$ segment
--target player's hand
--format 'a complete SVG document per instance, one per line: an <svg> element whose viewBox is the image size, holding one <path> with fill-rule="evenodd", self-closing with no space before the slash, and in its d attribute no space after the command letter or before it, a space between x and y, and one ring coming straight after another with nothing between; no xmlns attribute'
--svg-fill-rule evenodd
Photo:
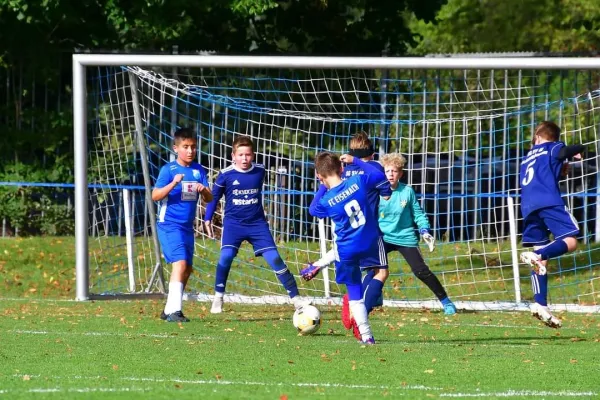
<svg viewBox="0 0 600 400"><path fill-rule="evenodd" d="M211 239L213 239L215 238L214 233L212 221L208 220L203 222L204 233Z"/></svg>
<svg viewBox="0 0 600 400"><path fill-rule="evenodd" d="M343 154L345 155L340 156L340 160L345 163L347 164L351 164L353 162L354 158L353 156L348 154Z"/></svg>
<svg viewBox="0 0 600 400"><path fill-rule="evenodd" d="M302 277L305 281L309 281L313 279L316 275L317 276L321 269L322 268L309 263L306 267L300 271L300 273Z"/></svg>
<svg viewBox="0 0 600 400"><path fill-rule="evenodd" d="M180 183L184 177L184 174L177 174L173 177L172 184L173 182L175 186L176 185Z"/></svg>
<svg viewBox="0 0 600 400"><path fill-rule="evenodd" d="M196 191L199 193L201 193L206 187L200 183L197 183L196 186Z"/></svg>
<svg viewBox="0 0 600 400"><path fill-rule="evenodd" d="M421 235L428 247L430 252L432 252L435 248L435 238L433 237L428 229L421 229L420 232Z"/></svg>

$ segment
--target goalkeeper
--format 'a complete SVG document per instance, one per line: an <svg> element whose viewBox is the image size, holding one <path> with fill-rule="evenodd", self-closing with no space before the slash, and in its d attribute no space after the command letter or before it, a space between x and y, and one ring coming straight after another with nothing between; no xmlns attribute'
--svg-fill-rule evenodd
<svg viewBox="0 0 600 400"><path fill-rule="evenodd" d="M379 227L383 234L386 254L397 250L406 260L415 276L421 280L435 295L441 303L446 315L452 315L456 313L456 307L449 298L444 288L439 280L425 263L418 246L418 239L415 233L414 225L416 224L423 239L427 243L430 253L435 247L435 240L431 233L428 219L416 199L415 193L411 186L399 182L403 175L403 168L406 162L405 158L397 153L383 155L381 161L384 168L386 177L390 183L392 190L392 196L387 200L381 197L379 205Z"/></svg>

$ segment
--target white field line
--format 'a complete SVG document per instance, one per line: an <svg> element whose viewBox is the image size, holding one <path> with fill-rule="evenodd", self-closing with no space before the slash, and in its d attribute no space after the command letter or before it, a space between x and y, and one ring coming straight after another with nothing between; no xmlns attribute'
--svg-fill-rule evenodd
<svg viewBox="0 0 600 400"><path fill-rule="evenodd" d="M211 380L189 380L174 378L128 377L122 377L121 380L133 382L158 383L174 383L196 385L252 386L277 387L307 387L353 389L394 390L437 391L443 391L443 388L420 385L407 385L397 386L362 384L353 384L322 382L304 382L292 383L249 381ZM517 397L592 397L599 394L592 391L583 391L561 390L555 391L517 390L509 389L504 391L492 392L482 392L476 391L469 393L440 393L439 397L462 398L476 397L480 398ZM127 388L100 388L96 389L90 388L82 389L65 389L60 391L151 391L151 389ZM74 376L70 377L52 376L51 379L65 380L69 379L88 380L107 379L101 376ZM12 376L20 378L26 376L30 378L44 378L40 375L34 375L16 374ZM0 394L9 392L0 390Z"/></svg>
<svg viewBox="0 0 600 400"><path fill-rule="evenodd" d="M209 380L188 380L176 378L129 377L121 377L120 380L131 382L160 383L171 383L199 385L248 386L283 387L308 387L331 388L353 389L400 390L435 391L443 390L437 387L430 387L422 385L405 385L397 386L364 384L353 384L322 382L301 382L293 383L249 381ZM21 379L26 376L30 379L47 379L47 378L59 380L103 380L107 377L99 376L73 376L69 377L63 376L51 376L18 374L14 374L13 377Z"/></svg>
<svg viewBox="0 0 600 400"><path fill-rule="evenodd" d="M598 393L590 391L584 392L572 391L568 390L552 391L519 390L509 390L501 392L487 392L465 393L441 393L439 397L460 398L480 398L519 397L542 397L544 398L549 396L556 397L584 397L588 398L599 395Z"/></svg>
<svg viewBox="0 0 600 400"><path fill-rule="evenodd" d="M500 324L466 323L447 323L443 322L439 325L443 327L445 326L454 327L464 327L487 328L493 328L500 329L504 328L517 329L527 329L542 330L550 332L556 331L555 329L549 328L543 325L537 320L532 320L532 325L518 325ZM562 331L567 330L585 330L596 329L592 326L588 327L578 326L563 326L559 329ZM597 321L600 322L600 319Z"/></svg>
<svg viewBox="0 0 600 400"><path fill-rule="evenodd" d="M143 337L167 339L203 340L210 340L215 339L214 337L202 336L182 336L167 334L134 333L124 333L102 332L76 332L54 331L32 330L20 330L9 330L5 332L10 333L28 335L37 335L60 336L80 336L101 337L105 337L109 336L114 337L132 338L137 337L143 338Z"/></svg>
<svg viewBox="0 0 600 400"><path fill-rule="evenodd" d="M383 385L359 384L332 383L326 382L316 383L318 382L304 382L292 383L270 382L248 381L209 380L196 380L168 379L163 379L131 377L124 377L123 380L138 382L162 383L171 382L187 384L207 384L226 385L237 386L241 385L246 386L272 386L283 387L287 386L300 387L325 387L334 388L357 389L389 389L416 390L428 391L437 390L442 390L441 388L418 385L393 386Z"/></svg>
<svg viewBox="0 0 600 400"><path fill-rule="evenodd" d="M70 336L105 337L122 337L127 339L148 337L149 338L189 340L216 340L237 337L235 336L184 336L165 334L126 334L107 332L75 332L53 331L19 330L8 330L7 333L26 335ZM474 344L468 340L463 341L455 340L451 342L439 341L430 341L426 342L416 341L412 342L408 341L398 341L390 339L379 344L382 345L421 346L434 346L455 347L467 344ZM498 343L486 343L479 346L486 347L517 348L523 348L529 345L525 343L521 345ZM347 340L341 339L337 339L333 341L334 343L347 344L353 344L357 341L352 337L348 336Z"/></svg>
<svg viewBox="0 0 600 400"><path fill-rule="evenodd" d="M472 340L464 339L466 340L455 339L451 342L447 342L443 340L437 341L420 342L418 341L413 342L405 341L398 341L390 339L383 341L377 342L377 346L395 345L404 346L431 346L454 347L464 346L468 345L471 346L476 345L484 348L489 347L514 348L524 348L531 345L528 342L521 345L497 343L477 343L476 339ZM348 343L348 341L338 339L333 341L335 343ZM358 342L354 338L352 341Z"/></svg>
<svg viewBox="0 0 600 400"><path fill-rule="evenodd" d="M127 392L148 392L150 389L123 387L125 388L105 388L99 387L101 388L35 388L23 390L16 389L14 390L0 390L0 395L6 394L29 393L92 393L97 392L104 393Z"/></svg>

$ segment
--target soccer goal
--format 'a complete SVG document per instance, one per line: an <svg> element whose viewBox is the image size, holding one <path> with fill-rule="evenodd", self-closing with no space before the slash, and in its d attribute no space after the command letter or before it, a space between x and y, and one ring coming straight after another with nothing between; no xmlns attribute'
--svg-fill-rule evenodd
<svg viewBox="0 0 600 400"><path fill-rule="evenodd" d="M600 122L600 59L579 58L358 58L79 54L73 56L76 207L77 300L163 292L169 273L155 236L156 208L149 195L161 165L173 159L171 134L179 127L193 127L199 140L198 161L208 170L210 179L231 163L231 142L236 135L250 135L256 143L256 161L266 166L264 205L273 235L289 268L295 273L331 248L330 221L319 221L309 216L307 209L317 185L312 161L318 151L346 152L351 135L365 130L376 144L377 153L401 152L406 158L405 179L414 188L434 230L438 246L431 254L422 246L423 255L460 309L524 309L531 296L528 267L519 264L521 225L518 172L520 160L530 145L532 127L544 120L554 120L563 128L563 142L587 144L588 152L582 161L571 163L569 175L560 183L566 203L578 220L582 232L577 252L550 262L550 300L556 310L600 311L600 228L598 224L598 130ZM248 246L242 248L232 268L228 285L229 301L252 303L280 303L288 300L273 272ZM199 203L193 276L185 291L191 299L209 300L213 292L214 272L219 253L219 220L217 216L217 241L204 236L201 221L205 205ZM387 306L437 308L433 295L414 277L403 258L390 257L390 276L384 291ZM301 294L312 297L317 304L338 303L342 289L336 285L332 268L309 283L298 281Z"/></svg>

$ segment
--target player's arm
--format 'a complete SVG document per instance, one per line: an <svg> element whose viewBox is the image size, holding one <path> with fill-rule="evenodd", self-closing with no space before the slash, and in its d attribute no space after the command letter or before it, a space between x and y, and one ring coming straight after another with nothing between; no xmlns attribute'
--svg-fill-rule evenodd
<svg viewBox="0 0 600 400"><path fill-rule="evenodd" d="M327 211L320 203L320 201L323 196L327 191L327 187L325 185L321 184L312 201L309 207L309 212L312 216L320 218L325 218L328 216Z"/></svg>
<svg viewBox="0 0 600 400"><path fill-rule="evenodd" d="M211 193L212 199L207 205L203 224L205 232L210 238L214 238L214 233L212 223L212 219L216 210L218 204L225 191L225 180L220 172L216 179Z"/></svg>
<svg viewBox="0 0 600 400"><path fill-rule="evenodd" d="M170 172L170 168L162 167L160 172L151 195L153 201L160 201L167 197L170 192L180 183L184 176L183 174L176 174L171 180Z"/></svg>
<svg viewBox="0 0 600 400"><path fill-rule="evenodd" d="M203 201L207 203L211 202L213 199L213 195L209 187L208 181L205 173L201 178L201 182L199 182L196 188L198 192L201 196Z"/></svg>
<svg viewBox="0 0 600 400"><path fill-rule="evenodd" d="M419 233L428 246L431 253L435 247L435 239L431 233L431 230L428 218L418 202L415 195L414 190L410 187L411 193L411 205L413 213L413 219L419 230Z"/></svg>
<svg viewBox="0 0 600 400"><path fill-rule="evenodd" d="M363 170L367 179L367 186L371 189L376 189L385 200L389 199L392 193L390 184L384 174L377 168L371 165L370 163L362 161L360 158L346 154L341 156L341 161L350 164L354 164Z"/></svg>
<svg viewBox="0 0 600 400"><path fill-rule="evenodd" d="M585 149L584 145L577 144L575 145L563 146L559 151L557 157L561 160L569 159L579 154L583 153Z"/></svg>

